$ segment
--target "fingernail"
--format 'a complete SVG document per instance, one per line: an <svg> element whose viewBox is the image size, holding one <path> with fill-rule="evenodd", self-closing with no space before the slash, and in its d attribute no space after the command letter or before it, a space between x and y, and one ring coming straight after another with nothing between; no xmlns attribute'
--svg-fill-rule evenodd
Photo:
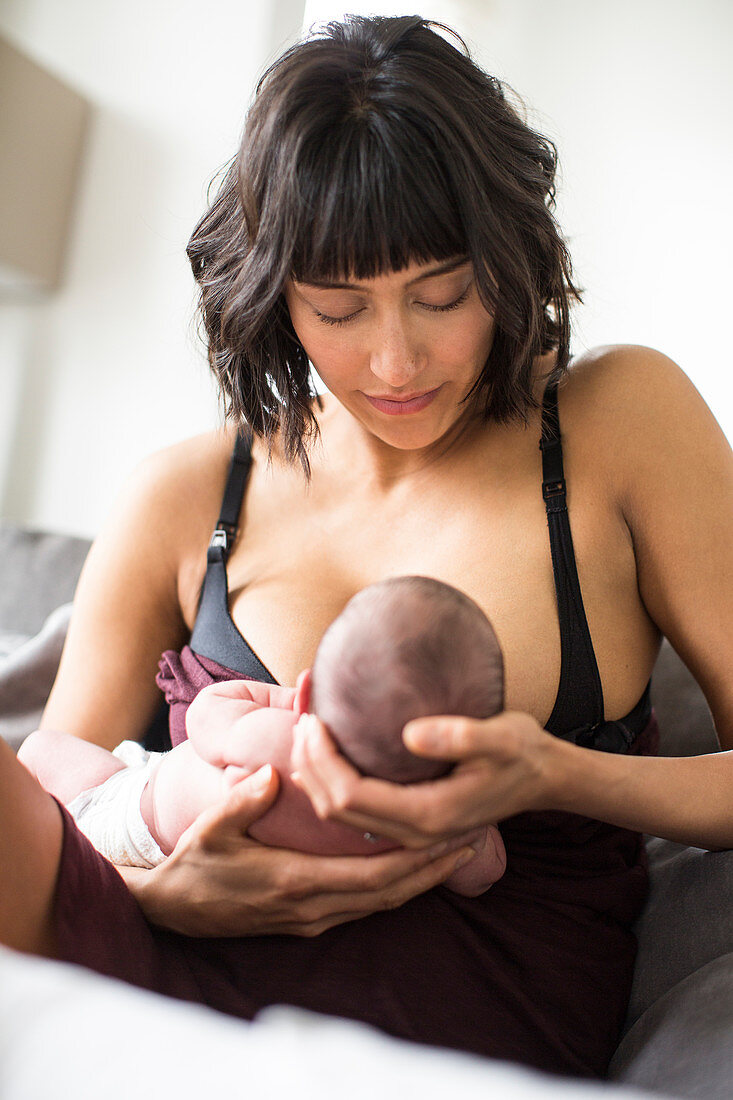
<svg viewBox="0 0 733 1100"><path fill-rule="evenodd" d="M298 731L299 735L305 738L309 735L312 729L312 715L304 713L301 717L298 727Z"/></svg>
<svg viewBox="0 0 733 1100"><path fill-rule="evenodd" d="M257 771L253 777L252 782L255 792L259 793L265 790L269 785L271 781L273 770L272 765L267 764Z"/></svg>
<svg viewBox="0 0 733 1100"><path fill-rule="evenodd" d="M441 855L447 851L450 841L443 841L428 848L428 855L431 857L436 857Z"/></svg>
<svg viewBox="0 0 733 1100"><path fill-rule="evenodd" d="M417 749L425 749L429 750L438 747L440 743L440 727L436 725L426 725L422 724L415 726L408 724L405 729L404 734L404 739L407 744Z"/></svg>
<svg viewBox="0 0 733 1100"><path fill-rule="evenodd" d="M456 870L460 869L474 859L477 853L472 847L467 849L463 849L455 865Z"/></svg>
<svg viewBox="0 0 733 1100"><path fill-rule="evenodd" d="M453 836L437 843L428 849L429 853L434 856L440 855L462 848L466 846L465 835Z"/></svg>

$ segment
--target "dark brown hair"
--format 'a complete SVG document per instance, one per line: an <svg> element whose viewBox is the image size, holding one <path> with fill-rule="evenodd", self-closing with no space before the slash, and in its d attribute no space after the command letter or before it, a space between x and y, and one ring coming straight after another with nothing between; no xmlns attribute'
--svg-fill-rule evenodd
<svg viewBox="0 0 733 1100"><path fill-rule="evenodd" d="M531 369L536 355L556 349L555 375L564 372L569 356L569 306L579 294L572 282L569 255L553 217L556 152L553 143L530 128L510 103L500 82L477 67L461 39L459 49L437 31L454 32L416 16L378 17L347 16L286 51L263 76L247 118L241 148L226 171L211 206L194 230L187 252L200 289L200 306L210 363L224 397L227 415L268 439L281 428L286 455L309 471L306 444L315 432L308 358L294 331L282 293L286 278L328 280L368 278L409 265L466 255L473 263L478 291L496 326L492 350L472 392L484 417L501 421L525 416L534 405Z"/></svg>

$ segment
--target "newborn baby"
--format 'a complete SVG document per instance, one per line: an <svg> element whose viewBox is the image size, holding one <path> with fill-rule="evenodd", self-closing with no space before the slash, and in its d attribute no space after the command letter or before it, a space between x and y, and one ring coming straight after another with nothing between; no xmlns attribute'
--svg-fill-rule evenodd
<svg viewBox="0 0 733 1100"><path fill-rule="evenodd" d="M404 725L413 718L438 714L458 714L476 718L489 717L503 708L503 659L494 631L477 604L454 588L428 577L400 577L373 584L356 595L325 633L311 669L301 673L294 689L247 680L224 681L203 689L189 707L186 720L188 741L165 754L147 754L135 743L126 742L112 753L68 735L37 731L27 739L18 756L48 791L67 804L81 830L114 862L153 866L171 852L181 834L203 810L222 799L228 787L268 762L280 772L280 791L274 806L248 829L254 838L268 844L328 855L367 854L396 847L395 843L366 835L343 824L318 820L307 796L291 782L293 730L300 715L312 711L325 723L343 754L363 773L403 783L432 779L448 771L451 765L417 757L406 748L401 736ZM446 881L447 887L471 897L483 892L505 872L505 850L497 828L476 830L468 839L478 855Z"/></svg>

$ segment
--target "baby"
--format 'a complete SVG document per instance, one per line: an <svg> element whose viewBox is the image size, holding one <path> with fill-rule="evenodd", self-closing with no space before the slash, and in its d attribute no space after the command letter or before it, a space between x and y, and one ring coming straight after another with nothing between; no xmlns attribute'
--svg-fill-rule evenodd
<svg viewBox="0 0 733 1100"><path fill-rule="evenodd" d="M397 846L339 823L318 820L307 796L291 781L293 729L301 714L313 712L324 722L342 752L361 773L404 783L432 779L450 770L450 764L413 756L402 742L402 728L413 717L450 713L485 719L503 706L503 666L500 648L492 627L478 606L458 590L428 577L395 577L365 588L354 597L322 637L312 668L301 673L294 689L244 679L220 682L203 689L187 710L187 741L165 754L148 754L135 742L125 742L112 753L69 735L38 730L27 738L18 756L44 787L66 804L81 829L112 862L150 866L161 862L200 813L223 797L227 788L268 762L278 770L281 788L274 806L250 827L249 834L263 843L327 855L370 854ZM504 873L506 856L498 828L488 826L467 838L478 855L446 881L446 886L469 897L482 893Z"/></svg>

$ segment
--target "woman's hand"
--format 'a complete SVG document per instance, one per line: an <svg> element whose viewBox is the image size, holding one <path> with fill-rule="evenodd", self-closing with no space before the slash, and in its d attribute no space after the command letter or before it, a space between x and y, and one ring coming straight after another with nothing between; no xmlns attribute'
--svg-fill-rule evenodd
<svg viewBox="0 0 733 1100"><path fill-rule="evenodd" d="M338 820L365 831L397 840L407 847L420 848L482 825L492 824L527 809L550 809L551 779L558 742L529 715L517 712L504 712L490 719L477 720L460 717L433 717L414 720L406 726L402 737L409 750L420 756L458 762L450 776L430 782L400 785L361 776L338 752L325 727L314 715L303 716L296 727L293 759L296 783L308 794L319 817Z"/></svg>
<svg viewBox="0 0 733 1100"><path fill-rule="evenodd" d="M272 934L315 936L332 926L399 905L441 883L476 854L460 839L438 843L424 851L397 850L372 856L323 857L263 846L245 835L247 828L273 804L278 790L277 773L269 765L235 785L224 803L203 813L183 835L167 860L152 871L128 868L120 870L149 921L189 936L230 936Z"/></svg>

